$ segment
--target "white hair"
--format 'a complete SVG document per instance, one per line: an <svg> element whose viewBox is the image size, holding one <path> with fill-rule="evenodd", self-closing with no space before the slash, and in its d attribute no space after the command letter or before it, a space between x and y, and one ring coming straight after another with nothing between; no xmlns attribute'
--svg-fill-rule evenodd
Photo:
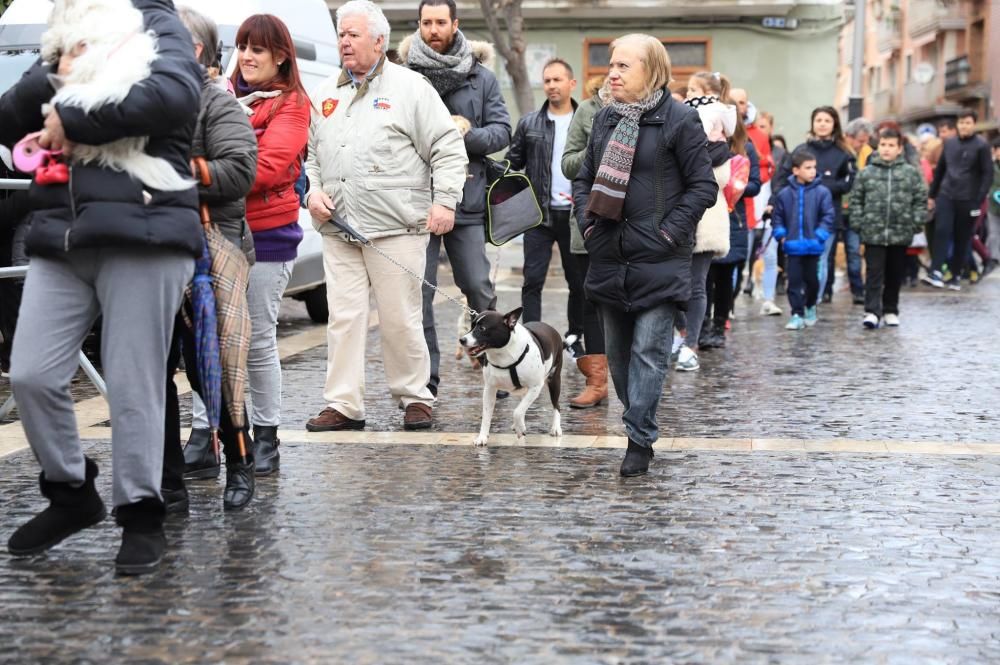
<svg viewBox="0 0 1000 665"><path fill-rule="evenodd" d="M339 35L341 21L347 16L363 16L367 21L369 31L373 38L383 37L383 53L388 49L390 33L390 26L388 21L380 8L369 0L349 0L337 10L336 15L337 30Z"/></svg>

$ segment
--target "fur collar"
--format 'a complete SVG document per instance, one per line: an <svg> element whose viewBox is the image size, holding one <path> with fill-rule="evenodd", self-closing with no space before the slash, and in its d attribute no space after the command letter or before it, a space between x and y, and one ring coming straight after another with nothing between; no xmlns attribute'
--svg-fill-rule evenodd
<svg viewBox="0 0 1000 665"><path fill-rule="evenodd" d="M476 62L493 71L496 58L495 49L491 43L483 41L475 41L468 38L468 42ZM406 37L401 41L397 49L399 61L405 64L407 60L413 39L419 37L419 31Z"/></svg>

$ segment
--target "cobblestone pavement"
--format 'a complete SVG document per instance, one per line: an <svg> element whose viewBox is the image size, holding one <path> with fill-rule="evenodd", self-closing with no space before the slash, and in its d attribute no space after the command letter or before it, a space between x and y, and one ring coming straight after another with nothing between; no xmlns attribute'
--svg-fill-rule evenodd
<svg viewBox="0 0 1000 665"><path fill-rule="evenodd" d="M110 520L35 560L0 559L0 660L7 662L328 663L493 662L988 663L1000 660L1000 564L995 535L1000 512L1000 459L968 457L788 455L661 452L654 461L655 473L643 479L622 480L615 474L620 451L294 444L285 447L281 474L261 482L259 496L245 514L223 515L219 484L194 483L191 516L169 523L170 553L158 575L136 579L115 578L110 571L119 533ZM5 537L40 504L33 482L35 462L25 453L0 460L0 533ZM104 470L109 468L105 443L90 446ZM109 494L108 476L100 476L101 490Z"/></svg>
<svg viewBox="0 0 1000 665"><path fill-rule="evenodd" d="M115 578L111 570L120 532L110 519L40 557L19 561L0 553L0 663L414 663L1000 663L1000 562L995 535L1000 519L1000 455L954 455L658 450L650 476L625 481L616 474L622 450L347 443L302 443L293 435L320 408L325 349L300 304L287 301L279 335L291 354L284 362L286 428L280 475L259 481L257 498L244 513L223 514L220 482L193 483L191 515L168 522L169 554L158 574L135 579ZM902 298L903 326L897 330L862 331L859 309L841 300L821 309L821 325L805 333L786 333L783 319L758 317L759 302L741 297L727 350L702 355L702 372L672 375L659 410L664 438L774 438L816 443L837 439L919 441L975 445L998 441L998 368L993 329L1000 310L1000 279L957 294L908 289ZM448 353L458 311L444 303L437 307L445 362L436 431L465 433L478 429L480 383L475 373ZM35 459L25 449L0 458L0 539L40 508ZM399 432L401 413L385 391L377 331L369 337L368 430ZM620 403L563 416L567 434L620 435ZM110 459L107 439L85 443L104 471L98 480L103 496L110 497ZM555 288L545 299L545 319L564 327L563 292ZM508 273L500 285L500 308L517 304L519 280ZM492 431L507 431L512 404L499 406ZM529 432L542 433L545 420L538 406L529 415ZM571 367L563 380L567 396L583 385ZM0 450L20 426L0 425ZM100 409L90 408L81 423L100 425ZM74 393L87 405L92 394L83 384Z"/></svg>

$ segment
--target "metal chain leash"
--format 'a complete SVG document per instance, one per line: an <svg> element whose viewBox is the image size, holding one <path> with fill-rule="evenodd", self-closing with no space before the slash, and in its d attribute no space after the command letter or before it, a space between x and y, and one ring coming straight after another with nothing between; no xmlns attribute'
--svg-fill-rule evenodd
<svg viewBox="0 0 1000 665"><path fill-rule="evenodd" d="M447 300L456 305L469 314L472 319L475 319L480 313L467 306L466 304L444 292L442 289L426 280L423 276L417 274L406 266L387 254L379 248L369 239L365 239L365 241L355 240L360 244L374 250L377 254L420 282L442 296Z"/></svg>

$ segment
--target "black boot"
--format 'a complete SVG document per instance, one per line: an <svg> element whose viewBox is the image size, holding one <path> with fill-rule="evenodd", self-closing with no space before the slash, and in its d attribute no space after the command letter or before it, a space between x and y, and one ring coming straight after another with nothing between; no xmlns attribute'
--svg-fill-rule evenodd
<svg viewBox="0 0 1000 665"><path fill-rule="evenodd" d="M190 437L184 449L185 470L184 475L184 480L215 479L220 475L220 461L213 443L211 429L192 429Z"/></svg>
<svg viewBox="0 0 1000 665"><path fill-rule="evenodd" d="M280 444L280 440L277 435L278 427L266 426L254 426L253 454L255 465L255 476L267 476L279 470L280 462L280 452L278 448Z"/></svg>
<svg viewBox="0 0 1000 665"><path fill-rule="evenodd" d="M654 455L652 447L643 447L629 439L627 451L620 468L620 474L624 477L632 477L647 474L650 461Z"/></svg>
<svg viewBox="0 0 1000 665"><path fill-rule="evenodd" d="M246 465L235 460L231 461L227 460L226 469L226 484L224 492L224 510L241 510L249 504L255 494L255 466L254 461L251 457Z"/></svg>
<svg viewBox="0 0 1000 665"><path fill-rule="evenodd" d="M79 487L73 487L68 483L47 481L43 472L39 476L40 491L50 502L49 506L15 531L8 541L9 552L15 556L29 556L43 552L75 533L100 522L106 517L107 511L95 487L95 479L98 475L98 468L95 462L89 458L85 458L85 482Z"/></svg>
<svg viewBox="0 0 1000 665"><path fill-rule="evenodd" d="M161 493L165 506L165 512L168 514L187 514L189 510L189 496L186 487L183 486L178 489L173 489L161 488Z"/></svg>
<svg viewBox="0 0 1000 665"><path fill-rule="evenodd" d="M138 575L154 572L159 565L164 555L166 544L163 526L165 511L164 503L155 498L144 498L137 502L116 507L116 522L123 527L122 542L115 561L116 573L124 575Z"/></svg>

